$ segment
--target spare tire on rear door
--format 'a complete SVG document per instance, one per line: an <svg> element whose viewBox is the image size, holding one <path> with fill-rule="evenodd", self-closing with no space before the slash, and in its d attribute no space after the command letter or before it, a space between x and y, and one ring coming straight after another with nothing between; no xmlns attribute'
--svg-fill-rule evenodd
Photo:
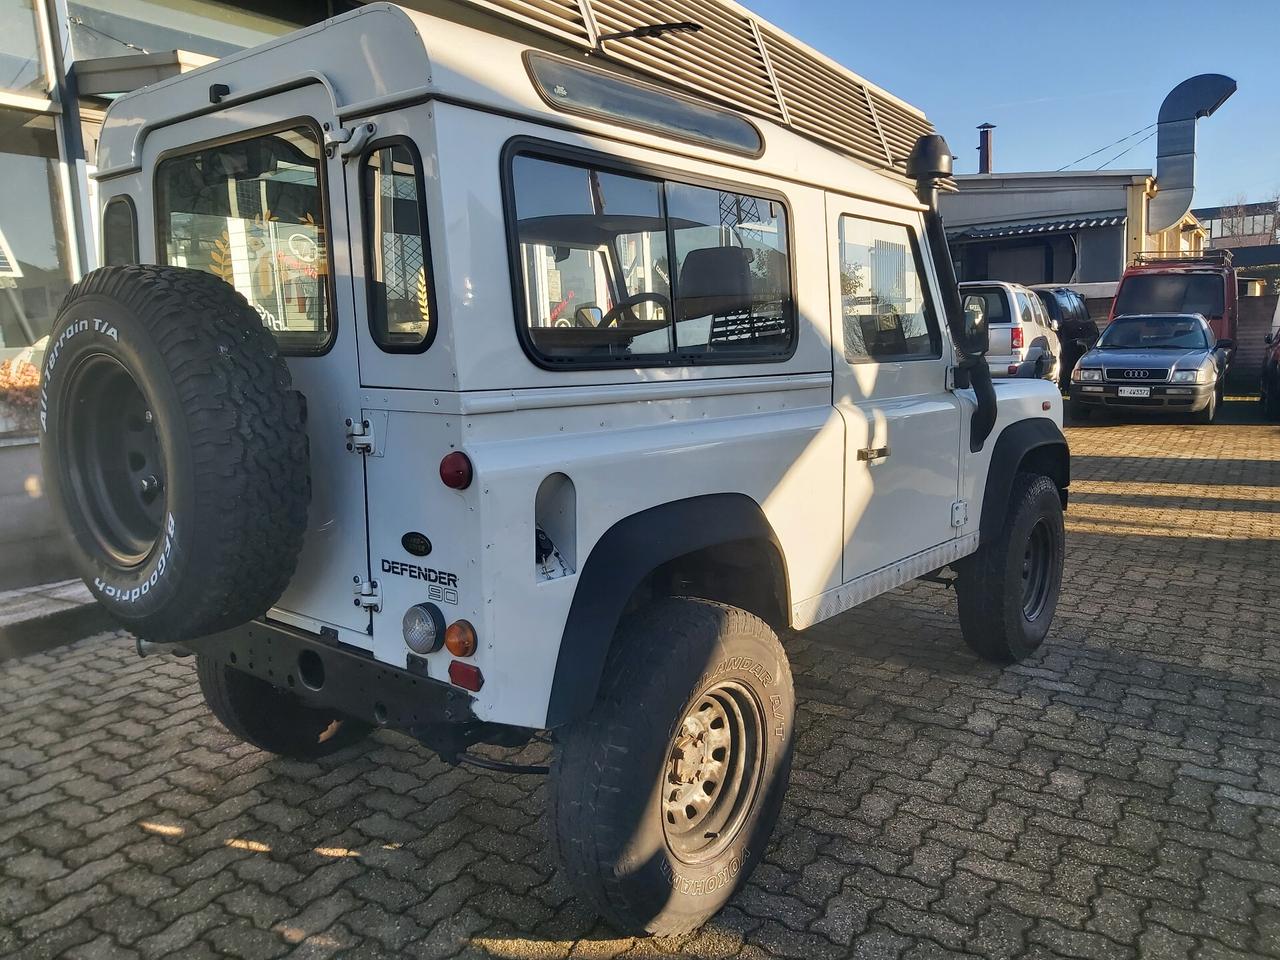
<svg viewBox="0 0 1280 960"><path fill-rule="evenodd" d="M95 270L67 295L50 335L44 360L40 411L44 480L48 497L70 538L74 562L95 596L129 631L153 641L180 641L224 629L260 616L280 597L293 574L305 531L310 489L304 403L272 338L246 300L221 279L198 271L166 266L134 265Z"/></svg>

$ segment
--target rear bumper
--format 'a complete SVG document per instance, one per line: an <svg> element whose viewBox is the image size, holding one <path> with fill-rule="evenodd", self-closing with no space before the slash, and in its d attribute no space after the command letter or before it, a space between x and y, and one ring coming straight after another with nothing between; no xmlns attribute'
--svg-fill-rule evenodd
<svg viewBox="0 0 1280 960"><path fill-rule="evenodd" d="M416 734L426 727L473 721L472 699L465 691L425 674L396 668L374 660L368 653L280 624L256 621L184 644L189 650L261 679L292 694L308 705L327 707L354 718Z"/></svg>
<svg viewBox="0 0 1280 960"><path fill-rule="evenodd" d="M1196 412L1205 408L1216 388L1216 384L1180 384L1176 385L1158 384L1149 385L1151 396L1144 398L1119 397L1120 384L1096 383L1085 384L1072 382L1069 393L1070 401L1075 404L1113 409L1145 410L1160 409Z"/></svg>

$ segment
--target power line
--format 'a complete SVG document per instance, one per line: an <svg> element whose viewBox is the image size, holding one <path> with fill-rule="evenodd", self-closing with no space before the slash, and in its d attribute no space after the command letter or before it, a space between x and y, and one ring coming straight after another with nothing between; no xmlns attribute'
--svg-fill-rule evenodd
<svg viewBox="0 0 1280 960"><path fill-rule="evenodd" d="M1109 165L1132 150L1149 140L1157 134L1155 130L1141 140L1133 144L1111 158L1095 169L1100 170Z"/></svg>
<svg viewBox="0 0 1280 960"><path fill-rule="evenodd" d="M1091 158L1102 152L1146 131L1157 125L1156 123L1152 123L1126 136L1105 145L1059 168L1054 172L1061 172L1074 165L1083 161Z"/></svg>

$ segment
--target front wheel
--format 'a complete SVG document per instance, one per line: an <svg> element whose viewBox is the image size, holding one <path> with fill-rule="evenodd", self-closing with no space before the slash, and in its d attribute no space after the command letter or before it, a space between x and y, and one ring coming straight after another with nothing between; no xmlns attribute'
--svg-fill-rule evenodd
<svg viewBox="0 0 1280 960"><path fill-rule="evenodd" d="M956 589L961 629L966 644L982 658L999 663L1013 663L1029 657L1041 645L1051 625L1060 591L1064 562L1065 537L1062 502L1057 486L1048 476L1018 472L1011 491L1009 508L999 534L957 565Z"/></svg>
<svg viewBox="0 0 1280 960"><path fill-rule="evenodd" d="M1205 407L1193 415L1195 422L1202 424L1212 424L1217 418L1221 396L1221 387L1216 387L1210 395L1209 401Z"/></svg>
<svg viewBox="0 0 1280 960"><path fill-rule="evenodd" d="M550 785L554 842L565 875L582 897L619 929L634 934L672 935L697 929L724 905L760 861L778 815L791 765L795 691L787 658L774 632L760 619L739 609L699 599L679 598L658 601L627 619L616 637L597 700L587 716L559 732Z"/></svg>
<svg viewBox="0 0 1280 960"><path fill-rule="evenodd" d="M1263 398L1264 412L1267 418L1274 421L1280 421L1280 373L1277 374Z"/></svg>

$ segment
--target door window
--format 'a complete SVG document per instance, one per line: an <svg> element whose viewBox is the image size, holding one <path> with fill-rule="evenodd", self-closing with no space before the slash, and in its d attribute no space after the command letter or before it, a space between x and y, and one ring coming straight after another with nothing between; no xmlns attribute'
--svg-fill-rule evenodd
<svg viewBox="0 0 1280 960"><path fill-rule="evenodd" d="M849 363L895 361L941 357L941 339L935 310L925 287L918 242L909 227L844 215L839 221L839 245L841 312L845 358Z"/></svg>
<svg viewBox="0 0 1280 960"><path fill-rule="evenodd" d="M320 352L329 345L332 329L329 300L329 260L319 138L310 127L301 126L204 148L163 160L156 167L156 206L158 214L160 255L166 263L210 272L232 285L253 306L284 349L296 352Z"/></svg>
<svg viewBox="0 0 1280 960"><path fill-rule="evenodd" d="M712 187L697 186L541 157L516 155L510 168L519 286L523 287L521 332L530 355L541 362L607 365L710 362L738 359L781 359L789 354L795 337L785 208L780 201Z"/></svg>
<svg viewBox="0 0 1280 960"><path fill-rule="evenodd" d="M374 147L363 162L361 186L363 201L369 320L374 339L383 349L398 352L418 352L426 349L434 337L434 293L430 267L421 165L416 149L407 141Z"/></svg>

